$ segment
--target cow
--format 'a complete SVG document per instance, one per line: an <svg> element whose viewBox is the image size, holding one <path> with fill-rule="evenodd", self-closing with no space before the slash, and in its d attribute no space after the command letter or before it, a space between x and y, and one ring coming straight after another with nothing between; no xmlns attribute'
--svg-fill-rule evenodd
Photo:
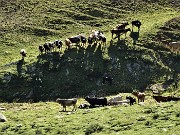
<svg viewBox="0 0 180 135"><path fill-rule="evenodd" d="M106 38L104 34L100 33L99 37L99 41L103 42L102 43L102 45L106 45Z"/></svg>
<svg viewBox="0 0 180 135"><path fill-rule="evenodd" d="M140 30L140 28L142 24L141 23L139 20L135 20L131 22L132 26L132 32L133 30L134 25L135 26L138 27L138 33Z"/></svg>
<svg viewBox="0 0 180 135"><path fill-rule="evenodd" d="M138 98L138 104L140 102L144 102L145 98L145 94L146 93L142 92L133 91L132 94Z"/></svg>
<svg viewBox="0 0 180 135"><path fill-rule="evenodd" d="M108 100L108 105L114 104L114 103L118 101L122 101L122 96L118 96L120 95L113 97L112 98Z"/></svg>
<svg viewBox="0 0 180 135"><path fill-rule="evenodd" d="M130 100L128 99L124 100L112 102L109 102L108 106L109 105L120 105L129 104L130 102Z"/></svg>
<svg viewBox="0 0 180 135"><path fill-rule="evenodd" d="M25 56L26 58L27 53L25 49L21 49L20 52L20 53L22 57L23 60Z"/></svg>
<svg viewBox="0 0 180 135"><path fill-rule="evenodd" d="M88 38L88 44L90 45L94 43L97 43L99 40L101 34L103 34L101 31L97 30L92 30Z"/></svg>
<svg viewBox="0 0 180 135"><path fill-rule="evenodd" d="M55 47L54 42L49 42L48 44L50 51L53 51Z"/></svg>
<svg viewBox="0 0 180 135"><path fill-rule="evenodd" d="M77 36L73 36L68 38L71 42L72 43L74 43L79 44L81 41L81 35L75 35Z"/></svg>
<svg viewBox="0 0 180 135"><path fill-rule="evenodd" d="M131 29L129 28L125 29L113 29L111 30L112 38L113 39L118 38L117 37L119 38L117 39L120 39L120 35L125 34L125 39L126 37L126 35L128 31L131 31ZM117 36L114 38L113 37L114 34Z"/></svg>
<svg viewBox="0 0 180 135"><path fill-rule="evenodd" d="M56 102L60 104L62 107L63 105L63 111L66 111L66 106L73 106L72 112L73 111L77 109L76 102L77 104L77 99L76 98L72 99L62 99L58 98L57 100L56 98Z"/></svg>
<svg viewBox="0 0 180 135"><path fill-rule="evenodd" d="M39 45L39 50L41 54L43 53L44 49L43 45Z"/></svg>
<svg viewBox="0 0 180 135"><path fill-rule="evenodd" d="M100 98L96 97L91 97L87 96L86 98L85 96L85 100L90 104L90 107L95 107L95 105L99 105L100 107L100 105L105 106L107 106L107 98L103 97Z"/></svg>
<svg viewBox="0 0 180 135"><path fill-rule="evenodd" d="M136 99L130 96L126 96L126 99L130 100L130 105L133 105L136 101Z"/></svg>
<svg viewBox="0 0 180 135"><path fill-rule="evenodd" d="M65 44L68 48L69 49L73 48L72 47L72 43L67 37L65 40Z"/></svg>
<svg viewBox="0 0 180 135"><path fill-rule="evenodd" d="M180 97L168 96L154 96L153 94L153 99L154 99L158 102L162 102L175 101L180 101Z"/></svg>
<svg viewBox="0 0 180 135"><path fill-rule="evenodd" d="M59 50L62 49L63 43L61 40L55 40L54 43L55 45Z"/></svg>
<svg viewBox="0 0 180 135"><path fill-rule="evenodd" d="M45 43L43 46L45 50L45 53L50 52L50 48L48 43Z"/></svg>

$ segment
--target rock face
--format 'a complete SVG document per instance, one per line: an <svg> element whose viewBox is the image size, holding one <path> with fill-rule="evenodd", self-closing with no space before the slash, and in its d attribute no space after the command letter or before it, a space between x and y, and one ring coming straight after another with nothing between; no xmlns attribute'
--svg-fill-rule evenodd
<svg viewBox="0 0 180 135"><path fill-rule="evenodd" d="M2 114L0 112L0 122L6 122L7 121L6 117Z"/></svg>

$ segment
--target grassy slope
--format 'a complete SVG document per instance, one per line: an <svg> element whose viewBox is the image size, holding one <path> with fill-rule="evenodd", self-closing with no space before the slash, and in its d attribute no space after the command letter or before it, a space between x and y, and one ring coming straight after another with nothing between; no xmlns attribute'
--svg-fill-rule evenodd
<svg viewBox="0 0 180 135"><path fill-rule="evenodd" d="M109 1L109 0L98 2L81 1L75 3L70 1L25 1L21 0L16 2L10 1L11 2L2 1L1 8L1 20L5 20L0 27L2 29L1 36L1 51L0 55L1 75L3 77L5 73L9 72L13 75L11 81L2 85L2 98L6 100L15 98L20 99L25 96L31 91L37 92L36 95L43 95L40 99L44 100L48 98L51 99L57 96L67 97L74 96L83 96L91 93L92 89L98 96L103 90L103 95L107 95L125 91L131 91L136 88L142 90L150 83L163 82L165 76L171 77L172 73L168 70L175 70L164 59L171 56L166 48L160 47L152 47L152 37L165 22L179 15L177 11L167 6L167 4L163 7L158 5L157 3L149 4L141 2L137 5L129 2L115 3ZM57 39L61 39L63 40L67 37L82 33L88 34L90 29L99 29L105 32L105 34L108 38L107 47L104 51L100 46L87 47L85 51L81 47L78 52L75 48L69 52L65 51L61 56L57 53L39 55L39 53L37 49L39 44ZM127 37L125 45L122 41L116 43L116 39L111 45L111 35L109 30L122 20L131 21L135 19L140 19L143 24L140 33L138 45L133 45L132 38ZM101 81L101 78L104 72L113 69L114 81L115 85L111 87L107 85L98 87L96 84ZM141 65L140 70L145 70L146 74L137 70L138 75L133 77L134 73L130 74L126 71L128 63L129 65L137 64ZM24 47L28 53L25 63L21 63L20 59L19 50ZM115 64L116 68L114 71L110 58L117 58ZM17 97L13 97L9 95L9 92L16 93ZM70 72L68 79L65 74L68 68ZM153 70L147 69L146 62ZM96 24L100 24L100 27L92 26ZM37 81L40 77L42 84ZM88 75L91 80L86 80ZM172 61L174 62L175 57L172 57ZM120 54L117 50L120 48ZM41 91L45 92L44 96ZM164 54L160 54L161 50ZM140 79L144 77L145 79Z"/></svg>

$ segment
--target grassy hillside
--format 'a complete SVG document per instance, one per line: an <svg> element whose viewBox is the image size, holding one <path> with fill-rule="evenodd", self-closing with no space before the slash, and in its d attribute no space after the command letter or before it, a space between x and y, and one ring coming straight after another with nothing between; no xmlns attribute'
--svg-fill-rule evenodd
<svg viewBox="0 0 180 135"><path fill-rule="evenodd" d="M20 0L16 1L8 0L2 0L0 6L1 7L0 14L1 25L0 40L1 45L0 48L0 96L1 100L10 102L15 101L25 101L31 99L35 101L44 100L52 100L58 97L68 98L71 97L82 97L88 95L106 96L122 92L130 92L133 90L145 90L149 85L159 83L165 83L170 80L178 78L179 74L179 54L171 52L168 48L164 47L162 42L158 39L158 31L161 36L162 26L166 27L166 23L172 19L179 16L179 11L176 0L174 4L170 1L148 1L139 0L134 3L133 1L124 1L102 0L95 1L85 0L81 1L69 0ZM106 48L100 45L86 46L85 48L79 47L74 47L69 51L64 45L61 53L57 52L39 55L38 46L47 42L59 39L63 40L68 37L82 33L87 36L92 29L102 30L105 34L107 38L107 43ZM127 38L124 41L124 34L120 40L111 40L110 30L122 21L126 21L130 22L136 19L141 20L143 24L139 33L135 31L128 34ZM106 84L102 84L102 77L105 72L110 72L114 78L112 86ZM22 62L19 52L23 48L27 49L28 55ZM166 90L173 91L173 81ZM176 32L172 31L171 33L177 33L177 37L175 41L178 41L178 35L179 27ZM179 24L176 20L174 24ZM167 37L162 40L168 40ZM170 35L168 38L173 39Z"/></svg>

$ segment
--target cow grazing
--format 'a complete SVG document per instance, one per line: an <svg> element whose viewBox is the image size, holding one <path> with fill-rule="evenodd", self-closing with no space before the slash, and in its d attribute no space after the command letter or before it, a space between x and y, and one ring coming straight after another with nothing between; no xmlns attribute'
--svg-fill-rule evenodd
<svg viewBox="0 0 180 135"><path fill-rule="evenodd" d="M22 57L23 60L25 56L26 58L27 53L25 49L21 49L20 52L20 53Z"/></svg>
<svg viewBox="0 0 180 135"><path fill-rule="evenodd" d="M107 106L107 98L103 97L100 98L96 97L91 97L87 96L86 98L85 96L85 100L90 104L90 107L95 107L95 105L99 105L100 107L100 105L105 106Z"/></svg>
<svg viewBox="0 0 180 135"><path fill-rule="evenodd" d="M133 28L134 26L138 27L138 32L139 32L141 25L142 25L140 21L138 20L133 21L131 22L132 26L132 30L133 32Z"/></svg>
<svg viewBox="0 0 180 135"><path fill-rule="evenodd" d="M44 49L43 45L39 45L39 50L41 54L43 53Z"/></svg>
<svg viewBox="0 0 180 135"><path fill-rule="evenodd" d="M63 105L63 111L66 111L66 106L73 106L72 112L73 111L77 109L76 102L77 104L77 99L61 99L59 98L55 101L60 104L61 104L62 107Z"/></svg>
<svg viewBox="0 0 180 135"><path fill-rule="evenodd" d="M136 99L130 96L126 96L126 99L130 100L130 105L133 105L136 101Z"/></svg>
<svg viewBox="0 0 180 135"><path fill-rule="evenodd" d="M145 93L143 92L139 92L133 91L132 94L138 98L138 104L140 102L144 102L145 97Z"/></svg>

